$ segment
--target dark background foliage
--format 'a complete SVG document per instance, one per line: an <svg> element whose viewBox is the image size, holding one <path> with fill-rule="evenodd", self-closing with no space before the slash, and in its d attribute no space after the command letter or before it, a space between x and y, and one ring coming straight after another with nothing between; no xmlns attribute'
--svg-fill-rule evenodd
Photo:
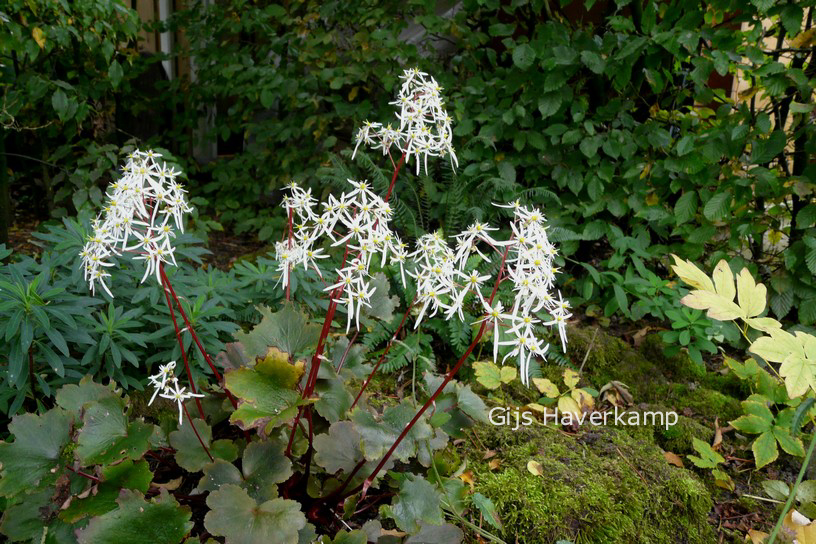
<svg viewBox="0 0 816 544"><path fill-rule="evenodd" d="M675 310L681 291L668 280L667 255L672 252L707 266L723 256L738 268L745 263L769 285L773 314L808 326L816 322L816 205L814 201L812 97L815 65L813 1L717 0L710 2L593 1L331 2L190 2L163 23L141 23L133 11L116 2L12 2L3 8L0 41L3 97L0 195L11 195L9 224L77 214L84 219L99 205L118 161L117 148L125 144L165 149L183 169L198 211L193 227L200 236L226 228L226 235L269 243L280 237L284 224L278 189L294 177L321 192L349 176L378 178L391 172L386 158L362 154L350 161L353 131L365 119L387 122L393 115L390 105L402 69L416 65L439 80L454 120L460 167L455 173L440 160L428 175L402 174L397 186L397 223L408 237L439 228L451 235L475 219L498 219L491 202L518 199L544 209L563 255L564 294L603 324L613 318L669 320L675 327L663 337L675 350L684 346L698 363L714 337L734 335L693 312ZM139 26L179 37L173 55L147 55L139 52ZM160 60L191 68L180 77L165 78Z"/></svg>

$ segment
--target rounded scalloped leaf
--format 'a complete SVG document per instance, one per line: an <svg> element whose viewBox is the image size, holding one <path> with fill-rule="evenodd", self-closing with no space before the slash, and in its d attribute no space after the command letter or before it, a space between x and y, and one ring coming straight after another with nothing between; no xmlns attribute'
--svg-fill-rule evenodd
<svg viewBox="0 0 816 544"><path fill-rule="evenodd" d="M440 494L432 484L420 476L408 474L400 487L400 491L390 507L390 515L394 520L398 528L409 533L415 533L419 531L423 522L433 525L441 525L445 522L441 507Z"/></svg>
<svg viewBox="0 0 816 544"><path fill-rule="evenodd" d="M295 308L293 304L288 303L279 311L274 313L266 306L256 306L262 317L262 321L248 333L238 332L234 336L243 346L245 353L251 357L260 357L266 353L269 346L273 346L286 353L293 354L315 347L319 338L320 326L309 324L308 316Z"/></svg>
<svg viewBox="0 0 816 544"><path fill-rule="evenodd" d="M79 384L69 384L65 385L58 390L55 397L56 403L61 407L69 411L79 412L85 404L97 401L107 397L118 397L110 385L108 386L93 382L91 376L85 376L80 380Z"/></svg>
<svg viewBox="0 0 816 544"><path fill-rule="evenodd" d="M361 436L354 428L353 424L348 421L341 421L331 425L328 434L319 434L314 437L315 462L329 473L333 474L342 470L348 474L363 457L361 449Z"/></svg>
<svg viewBox="0 0 816 544"><path fill-rule="evenodd" d="M293 472L291 460L284 455L284 446L276 441L268 440L267 441L253 442L248 445L244 452L242 460L242 469L244 484L250 496L255 499L261 501L276 497L277 491L277 484L287 481Z"/></svg>
<svg viewBox="0 0 816 544"><path fill-rule="evenodd" d="M85 466L96 464L109 464L125 458L138 459L148 450L150 439L154 431L154 426L141 421L128 422L124 410L124 402L119 397L106 397L85 405L83 416L83 425L78 435L76 454Z"/></svg>
<svg viewBox="0 0 816 544"><path fill-rule="evenodd" d="M225 381L227 389L241 401L238 409L232 414L230 421L245 430L252 428L279 424L295 415L292 412L298 404L300 397L295 387L304 371L302 364L292 365L285 354L276 350L270 350L266 358L258 362L254 368L241 368L226 372Z"/></svg>
<svg viewBox="0 0 816 544"><path fill-rule="evenodd" d="M298 542L298 532L306 526L306 519L300 508L300 504L295 501L277 498L259 504L237 485L225 484L208 496L207 501L210 511L206 515L204 521L205 528L214 535L226 537L226 544L290 544Z"/></svg>
<svg viewBox="0 0 816 544"><path fill-rule="evenodd" d="M211 462L209 457L194 433L197 431L213 457L223 459L229 462L234 461L238 455L238 447L231 440L218 440L211 444L212 430L203 420L193 418L194 430L189 421L185 421L179 429L170 433L169 438L170 445L177 450L175 458L178 465L189 472L198 472Z"/></svg>
<svg viewBox="0 0 816 544"><path fill-rule="evenodd" d="M15 438L14 442L0 442L0 496L10 497L22 491L30 491L38 486L42 478L55 479L57 475L51 470L59 465L59 456L64 446L68 443L70 437L72 416L58 407L41 415L25 414L14 416L8 430Z"/></svg>
<svg viewBox="0 0 816 544"><path fill-rule="evenodd" d="M362 450L367 460L375 460L381 458L396 440L403 430L415 415L416 409L406 400L397 405L386 408L382 416L381 421L377 421L370 412L355 408L351 415L351 419L362 438ZM406 462L417 453L417 441L423 441L431 439L435 433L425 417L419 419L411 430L393 452L393 458Z"/></svg>
<svg viewBox="0 0 816 544"><path fill-rule="evenodd" d="M78 544L174 544L178 544L193 527L190 508L182 507L163 489L159 498L146 503L140 492L123 490L117 500L118 508L101 516L92 519L86 527L77 531Z"/></svg>

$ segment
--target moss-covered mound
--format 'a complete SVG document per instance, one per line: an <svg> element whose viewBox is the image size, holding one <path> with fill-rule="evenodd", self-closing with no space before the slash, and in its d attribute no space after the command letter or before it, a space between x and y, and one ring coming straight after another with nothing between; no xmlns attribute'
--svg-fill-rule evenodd
<svg viewBox="0 0 816 544"><path fill-rule="evenodd" d="M713 500L698 478L688 470L669 465L648 429L601 427L572 437L553 428L523 427L515 432L505 427L481 426L477 431L485 446L496 451L501 463L497 470L492 470L476 451L469 456L475 476L476 490L493 499L504 525L503 537L508 542L531 543L551 543L563 538L577 543L708 543L717 541L707 519ZM544 474L538 477L527 470L527 463L532 460L541 464Z"/></svg>

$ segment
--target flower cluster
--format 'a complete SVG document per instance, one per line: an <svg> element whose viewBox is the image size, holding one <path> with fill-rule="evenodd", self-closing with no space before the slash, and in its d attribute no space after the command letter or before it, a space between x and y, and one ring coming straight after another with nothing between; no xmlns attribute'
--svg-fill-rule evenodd
<svg viewBox="0 0 816 544"><path fill-rule="evenodd" d="M136 150L128 156L127 162L122 169L122 176L109 186L103 212L92 222L93 231L80 253L85 279L94 293L97 282L112 297L109 286L106 282L111 275L105 270L115 265L109 260L126 252L135 253L135 258L146 261L146 267L142 282L153 272L159 280L159 268L162 263L175 265L174 247L175 229L183 230L183 216L192 210L186 199L186 192L177 180L180 173L159 160L161 155L152 151L143 152Z"/></svg>
<svg viewBox="0 0 816 544"><path fill-rule="evenodd" d="M347 310L347 333L354 321L358 329L361 309L370 305L370 298L375 289L370 284L370 269L375 256L379 255L379 266L397 265L404 286L408 275L415 281L418 312L414 327L443 310L446 318L465 320L465 308L475 307L485 316L476 323L486 322L493 330L493 356L496 361L501 346L508 348L502 362L512 357L517 358L523 382L528 384L530 362L533 356L544 358L549 348L538 333L541 327L556 327L563 347L566 351L566 323L570 315L568 302L551 294L557 270L554 266L556 248L548 239L544 216L539 210L526 208L518 202L497 206L512 209L511 238L505 242L493 238L497 228L481 222L474 223L454 238L455 243L452 247L440 232L422 235L411 253L388 226L391 213L389 205L371 191L367 183L349 180L353 190L338 197L330 196L319 216L314 210L317 204L309 191L291 183L284 205L297 223L293 225L291 239L277 243L278 270L284 286L288 284L292 270L299 265L317 270L316 260L328 257L319 242L324 235L332 246L346 246L346 256L334 283L326 287ZM501 279L512 283L513 304L506 308L500 300L491 301L491 274L480 272L480 265L491 261L491 254L505 257L506 271Z"/></svg>
<svg viewBox="0 0 816 544"><path fill-rule="evenodd" d="M418 175L423 159L426 173L428 169L427 162L428 156L450 156L452 166L459 166L452 144L452 120L444 108L444 101L441 96L441 88L433 78L415 68L404 71L400 77L403 81L396 101L389 103L398 106L399 112L395 114L399 120L399 127L395 128L390 124L385 125L366 121L357 133L354 154L362 143L374 149L381 149L385 156L393 146L404 154L407 162L413 157L416 162L416 171Z"/></svg>
<svg viewBox="0 0 816 544"><path fill-rule="evenodd" d="M182 424L183 405L184 401L194 397L204 397L204 395L190 392L186 392L186 387L179 387L178 378L174 376L174 371L176 364L175 360L165 365L160 365L159 373L148 377L149 382L154 388L154 392L148 404L151 406L157 396L177 402L179 411L179 424Z"/></svg>
<svg viewBox="0 0 816 544"><path fill-rule="evenodd" d="M314 210L316 203L309 190L305 190L293 182L287 188L290 192L283 203L294 223L290 238L276 244L276 256L280 280L285 288L289 284L291 271L295 267L301 265L306 269L313 268L322 277L322 273L317 265L317 260L328 257L322 248L316 247L316 243L322 237L327 237L333 246L345 246L349 250L341 268L337 270L337 281L324 290L334 292L339 305L345 306L347 313L347 332L354 320L359 330L360 309L370 306L370 300L376 288L370 285L369 271L375 256L379 256L380 265L397 264L404 276L403 265L407 256L406 247L390 229L389 224L392 213L390 205L372 191L366 182L348 180L353 189L344 193L338 198L330 196L319 214Z"/></svg>

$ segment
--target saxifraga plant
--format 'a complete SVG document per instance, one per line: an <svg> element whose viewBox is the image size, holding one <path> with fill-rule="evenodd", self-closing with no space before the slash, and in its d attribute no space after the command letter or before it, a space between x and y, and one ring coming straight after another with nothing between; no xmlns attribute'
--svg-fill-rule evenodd
<svg viewBox="0 0 816 544"><path fill-rule="evenodd" d="M437 461L435 452L475 420L486 421L484 402L454 378L487 332L492 334L493 360L516 359L523 382L529 384L536 358L543 358L549 349L542 332L557 327L563 349L570 304L553 294L556 249L548 240L543 213L517 202L502 206L511 216L508 236L501 240L494 227L478 222L456 236L451 246L441 232L422 235L411 252L389 225L394 184L404 163L452 152L449 123L435 81L419 71L408 70L399 97L399 129L367 125L360 133L361 142L400 152L386 196L381 198L365 182L350 181L352 189L338 197L330 196L319 214L310 192L294 184L284 202L290 225L276 249L279 282L290 299L278 313L261 307L262 321L216 358L225 371L220 375L195 334L163 267L173 263L173 234L187 208L182 189L150 152L134 154L109 196L110 202L83 252L88 282L110 293L109 273L117 260L132 255L148 263L142 281L156 275L174 320L174 305L229 401L202 398L184 355L189 391L174 376L175 362L166 362L151 379L154 395L177 403L179 419L156 416L163 427L128 419L130 399L86 380L57 394L57 406L39 416L17 416L11 428L16 441L0 444L0 494L9 502L0 530L15 541L73 534L81 544L119 542L125 533L135 542L177 542L198 525L229 543L287 543L315 541L317 529L335 537L321 542L367 542L366 534L350 527L346 520L363 525L364 514L391 496L391 505L379 505L380 519L392 519L399 531L447 542L460 542L464 536L445 516L494 542L503 542L464 517L469 505L490 513L490 499L470 502L463 482ZM364 394L412 315L415 328L438 312L452 320L481 314L471 343L444 376L414 376L412 397L378 410L374 396ZM364 366L357 332L373 320L397 321L384 270L399 278L411 301L373 367ZM190 496L171 490L146 503L142 498L159 468L204 473ZM322 283L327 296L324 320L318 327L294 307L295 283ZM201 501L206 493L207 514L192 523L188 508L175 501ZM221 437L214 441L215 425L226 417L244 433L218 428ZM345 333L332 334L336 313L346 312ZM333 250L340 255L334 282L327 279ZM366 533L381 535L379 521L365 522ZM192 417L185 402L195 398L199 418ZM75 505L62 508L52 498L67 496ZM162 515L174 523L157 523ZM416 397L428 393L421 406ZM298 358L310 352L310 362ZM241 456L240 469L233 464Z"/></svg>

